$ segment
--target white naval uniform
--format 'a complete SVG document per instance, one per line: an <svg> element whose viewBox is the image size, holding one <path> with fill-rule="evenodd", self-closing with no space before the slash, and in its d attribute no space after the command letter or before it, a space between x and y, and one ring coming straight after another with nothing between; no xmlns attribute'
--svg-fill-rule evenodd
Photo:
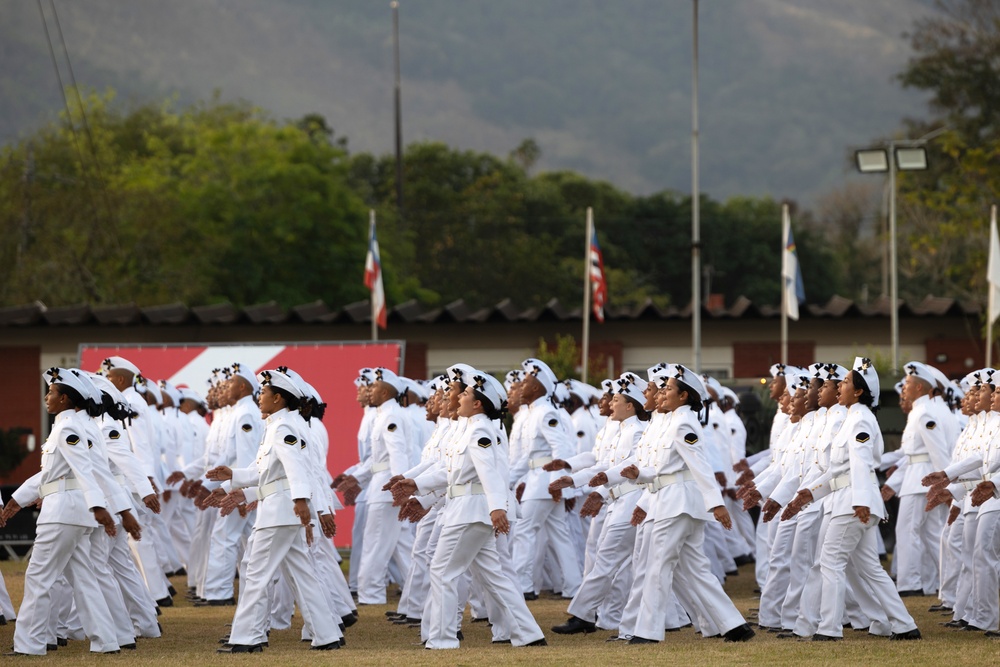
<svg viewBox="0 0 1000 667"><path fill-rule="evenodd" d="M870 633L878 635L900 634L916 629L916 625L899 596L893 583L879 561L875 537L879 520L885 517L885 510L875 475L884 447L878 423L870 408L857 402L850 406L845 420L831 444L830 468L813 483L810 489L815 499L830 496L831 518L823 544L821 556L822 585L821 618L817 633L829 637L842 637L846 587L849 580L863 612L871 619ZM856 507L868 507L871 517L866 525L853 515Z"/></svg>
<svg viewBox="0 0 1000 667"><path fill-rule="evenodd" d="M497 620L509 629L512 646L521 646L542 639L544 635L528 609L518 586L503 573L490 515L495 510L509 511L509 492L506 474L507 456L501 446L496 427L486 416L480 414L467 419L462 435L446 454L446 470L436 466L418 478L418 490L425 493L433 489L447 489L448 498L441 515L442 528L430 570L430 594L425 616L429 621L426 647L433 649L458 648L457 630L458 580L468 569L482 585L491 607L503 616Z"/></svg>
<svg viewBox="0 0 1000 667"><path fill-rule="evenodd" d="M230 643L236 645L256 645L267 641L266 628L269 615L268 588L280 569L285 578L295 586L300 609L311 630L313 646L322 646L338 641L342 635L313 570L307 547L305 531L294 509L294 499L309 499L312 487L305 445L286 408L268 416L255 464L247 468L233 470L232 488L245 488L247 502L259 501L252 542L248 549L246 575L241 581L240 595L230 634Z"/></svg>
<svg viewBox="0 0 1000 667"><path fill-rule="evenodd" d="M358 587L357 579L362 559L364 530L367 517L367 490L363 484L362 489L355 499L354 514L351 537L351 555L349 560L348 581L350 590L356 594ZM378 410L371 406L364 406L357 437L358 441L358 463L346 470L344 474L357 477L363 465L371 455L371 431Z"/></svg>
<svg viewBox="0 0 1000 667"><path fill-rule="evenodd" d="M745 624L745 620L723 590L720 582L713 576L704 549L704 524L715 519L709 510L723 505L721 491L700 443L704 433L695 412L685 404L668 414L669 420L656 443L656 450L650 465L640 468L637 481L646 484L651 496L647 513L652 519L648 548L648 560L634 635L648 639L663 640L667 612L675 571L679 583L721 634Z"/></svg>
<svg viewBox="0 0 1000 667"><path fill-rule="evenodd" d="M73 595L85 632L90 639L92 652L119 651L112 618L96 578L89 554L89 535L96 527L91 508L107 506L107 502L96 481L85 434L73 410L65 410L57 415L51 431L41 450L41 471L22 484L11 498L24 508L41 498L45 499L38 518L32 554L25 576L24 593L14 633L14 652L45 656L53 587L64 574L73 589Z"/></svg>

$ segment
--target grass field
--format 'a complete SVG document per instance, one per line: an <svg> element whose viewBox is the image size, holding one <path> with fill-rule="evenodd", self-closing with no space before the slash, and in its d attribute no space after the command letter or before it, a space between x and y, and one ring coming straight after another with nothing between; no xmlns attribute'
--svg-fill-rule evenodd
<svg viewBox="0 0 1000 667"><path fill-rule="evenodd" d="M465 640L460 650L427 652L419 645L419 630L390 625L383 618L390 606L361 606L359 623L347 630L347 647L335 653L308 652L308 645L299 641L300 619L296 617L292 630L271 632L270 646L263 655L216 655L217 639L228 631L234 608L192 608L179 593L176 606L162 610L163 638L139 641L138 650L118 656L90 656L87 642L74 641L43 659L48 664L89 664L104 663L202 665L249 663L273 665L331 664L412 666L511 665L685 665L926 665L996 664L1000 649L1000 642L975 633L953 631L938 625L947 618L925 611L936 600L931 598L906 598L907 604L926 639L915 642L893 642L848 630L842 643L806 643L780 639L763 632L746 644L726 644L718 640L702 639L689 629L667 635L665 642L652 646L632 646L604 641L611 633L603 632L565 637L550 632L549 628L565 620L566 601L548 596L528 604L548 637L548 648L516 648L492 645L487 625L464 623ZM752 566L747 566L725 586L742 612L756 605ZM9 593L17 607L21 601L26 562L3 561L0 565ZM12 644L14 625L0 626L0 646L6 652ZM180 590L186 583L178 578L173 584ZM22 658L25 663L40 659Z"/></svg>

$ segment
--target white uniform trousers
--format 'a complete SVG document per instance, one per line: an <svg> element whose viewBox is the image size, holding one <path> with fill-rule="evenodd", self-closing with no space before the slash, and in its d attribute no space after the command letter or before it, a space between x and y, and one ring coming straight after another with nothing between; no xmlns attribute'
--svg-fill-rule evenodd
<svg viewBox="0 0 1000 667"><path fill-rule="evenodd" d="M948 509L942 505L929 512L925 511L926 499L924 493L904 495L900 497L896 526L896 540L893 559L896 565L896 586L898 591L921 590L927 595L935 595L938 589L939 577L939 555L941 534Z"/></svg>
<svg viewBox="0 0 1000 667"><path fill-rule="evenodd" d="M817 542L823 514L820 510L797 515L795 532L790 552L789 579L786 595L781 605L780 624L781 629L793 629L799 616L803 591L816 554Z"/></svg>
<svg viewBox="0 0 1000 667"><path fill-rule="evenodd" d="M566 511L565 518L570 534L573 551L577 558L582 576L582 572L585 566L586 547L587 539L587 528L578 512L579 502L574 507L574 511Z"/></svg>
<svg viewBox="0 0 1000 667"><path fill-rule="evenodd" d="M136 507L139 522L143 527L142 540L136 541L129 536L129 544L151 595L155 601L169 596L168 587L169 583L160 564L158 553L160 546L160 540L157 532L153 527L158 516L146 508L143 503Z"/></svg>
<svg viewBox="0 0 1000 667"><path fill-rule="evenodd" d="M95 529L90 533L89 544L91 561L94 569L94 573L108 608L113 624L113 628L119 645L135 643L135 632L117 579L110 565L111 538L101 529ZM124 532L121 525L116 525L117 533Z"/></svg>
<svg viewBox="0 0 1000 667"><path fill-rule="evenodd" d="M949 608L954 609L957 596L959 575L962 563L962 549L965 519L965 515L961 511L951 525L946 524L942 532L939 560L940 564L940 587L938 596L941 604Z"/></svg>
<svg viewBox="0 0 1000 667"><path fill-rule="evenodd" d="M496 548L500 559L502 571L510 582L515 591L520 589L519 578L513 564L512 553L512 541L509 533L497 535L495 539ZM491 620L494 616L498 621L492 622L492 640L497 641L511 640L511 628L509 627L510 615L504 614L502 609L497 610L492 602L493 598L486 596L486 603L491 615ZM485 582L477 575L481 587L485 592ZM512 527L514 522L510 522Z"/></svg>
<svg viewBox="0 0 1000 667"><path fill-rule="evenodd" d="M572 597L579 588L582 577L582 569L573 548L563 503L543 499L523 501L521 505L521 518L513 543L513 554L515 567L519 574L522 593L536 592L534 584L535 567L539 554L546 553L540 550L545 541L540 537L543 527L545 536L554 548L558 567L562 577L560 589L564 597Z"/></svg>
<svg viewBox="0 0 1000 667"><path fill-rule="evenodd" d="M290 580L284 576L279 568L275 578L269 588L270 610L270 617L269 628L275 630L286 630L291 628L291 622L294 615L295 605L295 594Z"/></svg>
<svg viewBox="0 0 1000 667"><path fill-rule="evenodd" d="M598 610L610 595L616 580L616 575L624 563L630 558L635 545L637 529L628 523L620 523L610 524L605 521L592 568L585 577L576 595L569 604L568 613L581 619L593 623L598 620Z"/></svg>
<svg viewBox="0 0 1000 667"><path fill-rule="evenodd" d="M161 636L155 611L156 603L146 586L128 545L128 537L124 530L119 530L111 541L108 557L110 566L117 581L136 636L148 638L155 638Z"/></svg>
<svg viewBox="0 0 1000 667"><path fill-rule="evenodd" d="M209 554L205 571L204 598L211 600L226 600L234 597L234 580L241 554L245 548L247 538L252 529L256 515L255 510L242 517L236 510L224 517L220 515L215 522L210 541Z"/></svg>
<svg viewBox="0 0 1000 667"><path fill-rule="evenodd" d="M654 521L649 536L649 557L634 635L659 641L663 639L669 593L673 591L674 575L678 574L678 590L682 590L701 606L707 618L722 634L742 625L746 622L724 591L720 582L711 573L710 565L704 549L705 521L695 519L685 513L668 519Z"/></svg>
<svg viewBox="0 0 1000 667"><path fill-rule="evenodd" d="M432 603L430 591L430 563L428 563L428 594L424 602L424 606L421 615L421 641L426 642L428 638L430 629L430 620L429 613ZM439 514L435 517L428 544L428 550L431 555L431 563L436 552L443 525Z"/></svg>
<svg viewBox="0 0 1000 667"><path fill-rule="evenodd" d="M403 525L398 519L398 510L390 503L368 503L363 542L363 548L358 581L358 602L362 604L386 604L386 589L390 561L395 561L400 571L405 574L409 568L409 561L413 543L413 533L408 525Z"/></svg>
<svg viewBox="0 0 1000 667"><path fill-rule="evenodd" d="M600 538L608 511L607 506L603 506L596 517L588 517L587 525L588 527L583 572L584 578L593 566L600 543ZM586 500L586 496L584 496L581 502Z"/></svg>
<svg viewBox="0 0 1000 667"><path fill-rule="evenodd" d="M966 619L970 625L985 630L997 631L1000 620L1000 596L998 592L1000 588L1000 517L1000 511L981 511L978 516L976 539L976 548L973 555L973 580L971 609L967 610Z"/></svg>
<svg viewBox="0 0 1000 667"><path fill-rule="evenodd" d="M874 634L904 633L917 628L899 596L893 583L879 561L876 538L878 519L873 516L866 525L852 515L832 516L825 538L820 561L822 578L821 619L817 632L825 636L842 637L846 587L849 579L862 610L872 621L870 631Z"/></svg>
<svg viewBox="0 0 1000 667"><path fill-rule="evenodd" d="M632 556L633 577L632 583L619 627L619 637L630 637L634 636L645 581L649 552L650 535L653 527L653 520L646 520L636 528L635 539Z"/></svg>
<svg viewBox="0 0 1000 667"><path fill-rule="evenodd" d="M796 528L800 517L797 515L788 521L779 521L777 516L767 523L772 536L769 553L770 560L768 568L768 576L761 593L758 618L761 626L771 628L782 628L781 621L782 606L789 588L792 551Z"/></svg>
<svg viewBox="0 0 1000 667"><path fill-rule="evenodd" d="M480 523L442 527L430 572L431 585L428 608L425 613L429 620L427 648L437 649L458 648L456 608L458 604L457 581L469 569L483 582L486 595L491 599L491 604L509 618L499 620L509 628L511 643L517 647L542 639L544 635L528 609L522 594L514 583L503 573L492 526Z"/></svg>
<svg viewBox="0 0 1000 667"><path fill-rule="evenodd" d="M0 614L8 621L16 620L16 613L15 611L4 582L2 574L0 574Z"/></svg>
<svg viewBox="0 0 1000 667"><path fill-rule="evenodd" d="M150 525L157 538L157 554L161 568L164 573L175 571L181 567L181 562L170 535L169 528L162 509L160 514L153 514L151 518Z"/></svg>
<svg viewBox="0 0 1000 667"><path fill-rule="evenodd" d="M187 568L188 576L188 587L193 588L199 597L203 596L206 571L212 532L214 528L214 524L220 513L215 507L203 511L196 508L195 524Z"/></svg>
<svg viewBox="0 0 1000 667"><path fill-rule="evenodd" d="M56 639L60 637L77 641L81 641L87 638L80 620L73 598L73 591L67 579L63 575L57 582L51 594L52 603L46 644L56 643Z"/></svg>
<svg viewBox="0 0 1000 667"><path fill-rule="evenodd" d="M730 553L726 540L725 531L718 522L712 521L705 524L705 553L709 560L711 570L721 584L725 582L726 574L737 570L733 557Z"/></svg>
<svg viewBox="0 0 1000 667"><path fill-rule="evenodd" d="M737 556L754 554L756 545L756 531L754 523L749 513L742 509L742 501L736 500L724 495L724 503L732 518L734 530L733 532L738 533L744 544L742 552L735 555Z"/></svg>
<svg viewBox="0 0 1000 667"><path fill-rule="evenodd" d="M267 640L266 630L261 632L269 615L268 588L279 570L288 578L295 581L300 596L299 603L303 618L308 620L313 634L313 646L324 645L340 640L342 635L313 572L308 554L304 529L300 526L281 526L255 529L252 550L248 559L245 578L241 580L240 596L230 635L230 644L257 645Z"/></svg>
<svg viewBox="0 0 1000 667"><path fill-rule="evenodd" d="M89 534L94 528L60 524L38 524L32 554L25 574L24 593L14 634L14 648L15 652L45 656L50 612L53 602L51 595L53 587L58 578L65 575L71 586L82 624L90 640L92 652L117 651L120 647L115 637L112 619L97 581L89 555Z"/></svg>
<svg viewBox="0 0 1000 667"><path fill-rule="evenodd" d="M360 570L363 547L363 540L368 506L366 501L357 502L354 508L354 515L352 527L352 532L351 553L349 562L348 577L349 586L351 591L356 593L358 590L358 574Z"/></svg>
<svg viewBox="0 0 1000 667"><path fill-rule="evenodd" d="M315 539L310 551L318 569L322 574L323 585L328 588L332 602L331 609L337 616L341 617L355 613L355 606L347 582L339 565L338 556L333 540L321 536Z"/></svg>
<svg viewBox="0 0 1000 667"><path fill-rule="evenodd" d="M755 529L755 577L758 588L763 589L767 577L769 564L769 548L770 546L768 525L758 518Z"/></svg>
<svg viewBox="0 0 1000 667"><path fill-rule="evenodd" d="M975 578L974 573L974 556L976 545L976 536L978 529L978 510L974 509L964 513L963 542L956 600L954 607L953 620L966 620L967 612L971 609L972 592Z"/></svg>
<svg viewBox="0 0 1000 667"><path fill-rule="evenodd" d="M422 612L429 588L429 566L433 554L428 551L428 546L440 508L434 507L416 524L410 567L396 612L411 618L422 618Z"/></svg>
<svg viewBox="0 0 1000 667"><path fill-rule="evenodd" d="M168 522L168 530L175 549L183 566L186 570L190 561L190 553L194 531L195 515L196 510L190 500L183 497L175 490L172 494L171 503L174 507L174 515Z"/></svg>
<svg viewBox="0 0 1000 667"><path fill-rule="evenodd" d="M621 566L613 576L612 586L607 595L598 608L596 624L599 629L613 631L620 627L624 609L628 599L633 580L632 565L632 551L629 549ZM684 620L680 625L685 625L688 621Z"/></svg>

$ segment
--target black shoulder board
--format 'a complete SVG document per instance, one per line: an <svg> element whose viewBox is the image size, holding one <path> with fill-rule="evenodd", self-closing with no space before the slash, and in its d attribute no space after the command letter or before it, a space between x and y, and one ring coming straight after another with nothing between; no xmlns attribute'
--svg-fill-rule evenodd
<svg viewBox="0 0 1000 667"><path fill-rule="evenodd" d="M936 426L936 422L934 421L930 421L926 424L926 428L929 430L933 430Z"/></svg>
<svg viewBox="0 0 1000 667"><path fill-rule="evenodd" d="M478 445L483 448L489 448L492 444L492 440L486 437L481 437L477 442Z"/></svg>
<svg viewBox="0 0 1000 667"><path fill-rule="evenodd" d="M584 437L585 433L581 430L576 433L577 437Z"/></svg>
<svg viewBox="0 0 1000 667"><path fill-rule="evenodd" d="M683 439L686 443L692 445L698 442L698 437L695 433L691 432L686 434Z"/></svg>
<svg viewBox="0 0 1000 667"><path fill-rule="evenodd" d="M69 434L66 438L66 443L72 446L77 445L80 441L80 437L75 434Z"/></svg>
<svg viewBox="0 0 1000 667"><path fill-rule="evenodd" d="M245 432L249 432L252 430L252 426L248 423L241 425L241 429Z"/></svg>
<svg viewBox="0 0 1000 667"><path fill-rule="evenodd" d="M387 429L390 433L396 430L397 426L395 423L392 423L388 425Z"/></svg>
<svg viewBox="0 0 1000 667"><path fill-rule="evenodd" d="M869 441L870 437L868 433L864 432L861 432L856 435L857 442L864 443Z"/></svg>
<svg viewBox="0 0 1000 667"><path fill-rule="evenodd" d="M293 435L289 434L284 437L284 443L288 445L293 445L297 443L298 439Z"/></svg>
<svg viewBox="0 0 1000 667"><path fill-rule="evenodd" d="M93 447L93 443L92 441L88 439L87 443L88 445L88 449L92 449Z"/></svg>
<svg viewBox="0 0 1000 667"><path fill-rule="evenodd" d="M305 449L307 444L305 440L303 438L302 442L301 440L300 449Z"/></svg>
<svg viewBox="0 0 1000 667"><path fill-rule="evenodd" d="M548 421L548 425L551 427L555 427L559 424L559 420L555 418L553 418Z"/></svg>
<svg viewBox="0 0 1000 667"><path fill-rule="evenodd" d="M109 438L113 440L119 439L121 434L120 433L120 432L116 430L113 430L109 432Z"/></svg>

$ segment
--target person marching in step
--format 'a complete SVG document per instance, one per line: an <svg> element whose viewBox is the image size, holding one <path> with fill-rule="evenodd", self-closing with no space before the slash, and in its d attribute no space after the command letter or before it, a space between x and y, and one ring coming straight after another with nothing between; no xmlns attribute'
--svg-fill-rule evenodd
<svg viewBox="0 0 1000 667"><path fill-rule="evenodd" d="M727 471L726 476L729 484L724 492L724 501L733 520L735 531L743 542L743 554L734 557L735 564L739 566L756 561L754 553L756 544L755 527L751 516L742 509L742 505L736 497L736 480L739 474L741 462L746 461L746 442L747 434L746 427L737 410L740 401L736 393L728 387L722 386L722 395L718 404L723 413L722 420L728 426L730 437L730 451L731 473Z"/></svg>
<svg viewBox="0 0 1000 667"><path fill-rule="evenodd" d="M562 502L554 501L547 488L554 475L543 470L542 466L556 458L565 460L576 453L549 398L555 389L556 377L549 367L540 360L530 358L521 363L526 375L521 383L522 410L528 410L517 448L521 455L510 469L511 481L518 487L522 517L512 541L514 565L520 576L522 591L527 599L536 599L539 591L535 590L535 568L542 540L540 534L544 530L556 553L558 567L562 576L561 592L564 597L572 597L578 589L582 578L582 569L575 555Z"/></svg>
<svg viewBox="0 0 1000 667"><path fill-rule="evenodd" d="M252 539L248 544L245 576L241 578L241 589L228 644L217 650L222 653L240 653L261 652L267 641L267 629L270 610L268 590L279 571L294 584L303 617L310 627L313 637L311 650L339 649L343 637L313 571L307 545L314 538L310 500L313 486L304 442L289 412L298 409L303 396L297 384L278 370L261 371L256 378L261 387L259 396L260 410L266 421L264 433L255 464L243 469L232 469L222 466L209 471L206 476L217 481L230 480L233 489L222 506L229 510L238 503L259 503Z"/></svg>
<svg viewBox="0 0 1000 667"><path fill-rule="evenodd" d="M879 560L875 536L878 521L886 516L875 473L884 448L881 434L873 409L878 407L879 383L877 372L869 359L858 357L852 369L840 384L838 402L849 410L847 416L831 445L830 468L806 489L801 489L789 506L790 514L799 511L805 504L829 495L832 517L823 543L821 555L822 588L821 601L821 621L812 641L836 641L842 639L846 587L849 579L862 610L872 621L869 632L896 640L920 639L920 633Z"/></svg>
<svg viewBox="0 0 1000 667"><path fill-rule="evenodd" d="M502 449L495 421L502 417L507 395L498 380L477 370L469 379L470 383L460 397L459 415L466 420L462 434L445 453L445 468L433 467L413 481L405 480L396 485L405 490L417 489L446 491L448 499L441 515L442 528L430 571L431 585L429 603L424 615L430 620L425 648L430 649L458 648L456 609L459 601L458 582L470 570L483 585L492 607L503 615L496 619L510 629L510 642L516 646L545 646L547 641L531 614L516 584L504 574L496 544L496 534L505 534L509 528L507 517L509 490L506 472L507 454Z"/></svg>
<svg viewBox="0 0 1000 667"><path fill-rule="evenodd" d="M169 431L173 432L174 452L169 452L165 463L167 472L183 467L195 460L194 447L195 434L187 415L181 411L182 396L180 390L168 381L161 379L158 384L163 398L163 416ZM189 562L196 510L179 492L179 484L167 484L164 492L164 499L170 498L170 503L164 507L174 513L164 512L170 538L184 565L167 576L186 576Z"/></svg>
<svg viewBox="0 0 1000 667"><path fill-rule="evenodd" d="M652 517L645 577L642 586L635 632L629 644L655 643L663 639L668 601L676 571L679 585L701 606L704 613L728 642L747 641L755 635L712 574L704 549L704 530L706 521L717 520L727 529L731 529L731 520L722 500L721 491L699 442L704 435L698 412L705 409L708 394L700 376L681 365L671 364L659 383L664 392L659 406L670 416L657 441L657 448L648 466L630 466L622 471L623 476L645 484L650 494L648 509L636 508L637 519L642 520L646 514Z"/></svg>
<svg viewBox="0 0 1000 667"><path fill-rule="evenodd" d="M206 420L208 409L207 402L194 390L188 387L179 387L181 396L180 411L184 419L188 422L192 437L191 459L185 462L185 468L202 459L206 451L210 427ZM187 520L189 533L191 537L191 545L188 551L187 582L189 597L194 591L205 567L198 569L193 564L200 561L204 565L206 549L197 543L200 538L206 541L210 531L205 531L202 527L202 517L205 513L198 510L190 497L183 492L185 484L190 488L190 483L181 478L177 494L185 499L183 512Z"/></svg>
<svg viewBox="0 0 1000 667"><path fill-rule="evenodd" d="M558 634L594 633L600 620L609 629L616 627L621 617L621 606L609 613L601 613L618 581L618 575L630 557L635 538L635 527L631 525L632 512L639 495L640 487L632 482L621 482L612 488L602 485L588 496L581 513L594 514L594 508L608 506L597 543L593 564L567 610L571 616L565 623L551 628ZM632 456L649 419L649 414L644 407L649 383L632 373L625 373L615 382L608 423L598 436L594 452L587 457L581 454L567 462L553 461L550 465L554 470L569 469L572 473L559 478L550 485L559 488L571 486L587 487L598 473L603 473Z"/></svg>
<svg viewBox="0 0 1000 667"><path fill-rule="evenodd" d="M704 373L702 379L708 394L703 449L720 489L724 491L728 485L726 471L731 470L730 435L728 426L723 420L722 413L718 406L718 401L722 390L721 383ZM705 527L706 554L711 562L713 571L723 584L728 576L737 576L738 572L735 558L744 554L742 544L740 546L738 532L724 530L717 522L709 522Z"/></svg>
<svg viewBox="0 0 1000 667"><path fill-rule="evenodd" d="M926 492L920 481L934 470L943 470L948 466L954 442L948 442L946 430L935 410L931 409L936 380L929 367L919 362L910 362L904 366L906 374L903 390L911 406L902 436L900 449L905 456L894 474L886 481L882 495L884 501L897 494L900 498L896 527L896 545L894 549L894 560L896 564L896 585L901 597L917 595L935 595L938 589L940 540L948 510L942 506L925 512Z"/></svg>
<svg viewBox="0 0 1000 667"><path fill-rule="evenodd" d="M91 653L116 653L120 651L111 615L99 586L89 554L89 537L97 522L110 537L116 533L113 519L107 509L107 502L93 474L93 466L84 431L75 411L86 408L88 390L79 377L62 368L52 368L42 376L48 386L45 402L47 413L55 415L54 424L42 448L41 470L19 487L5 505L1 519L6 522L21 509L44 499L36 525L36 535L24 582L24 593L15 628L13 651L5 655L46 655L50 616L53 604L52 589L58 578L65 576L73 590L74 598L83 628L91 642Z"/></svg>

